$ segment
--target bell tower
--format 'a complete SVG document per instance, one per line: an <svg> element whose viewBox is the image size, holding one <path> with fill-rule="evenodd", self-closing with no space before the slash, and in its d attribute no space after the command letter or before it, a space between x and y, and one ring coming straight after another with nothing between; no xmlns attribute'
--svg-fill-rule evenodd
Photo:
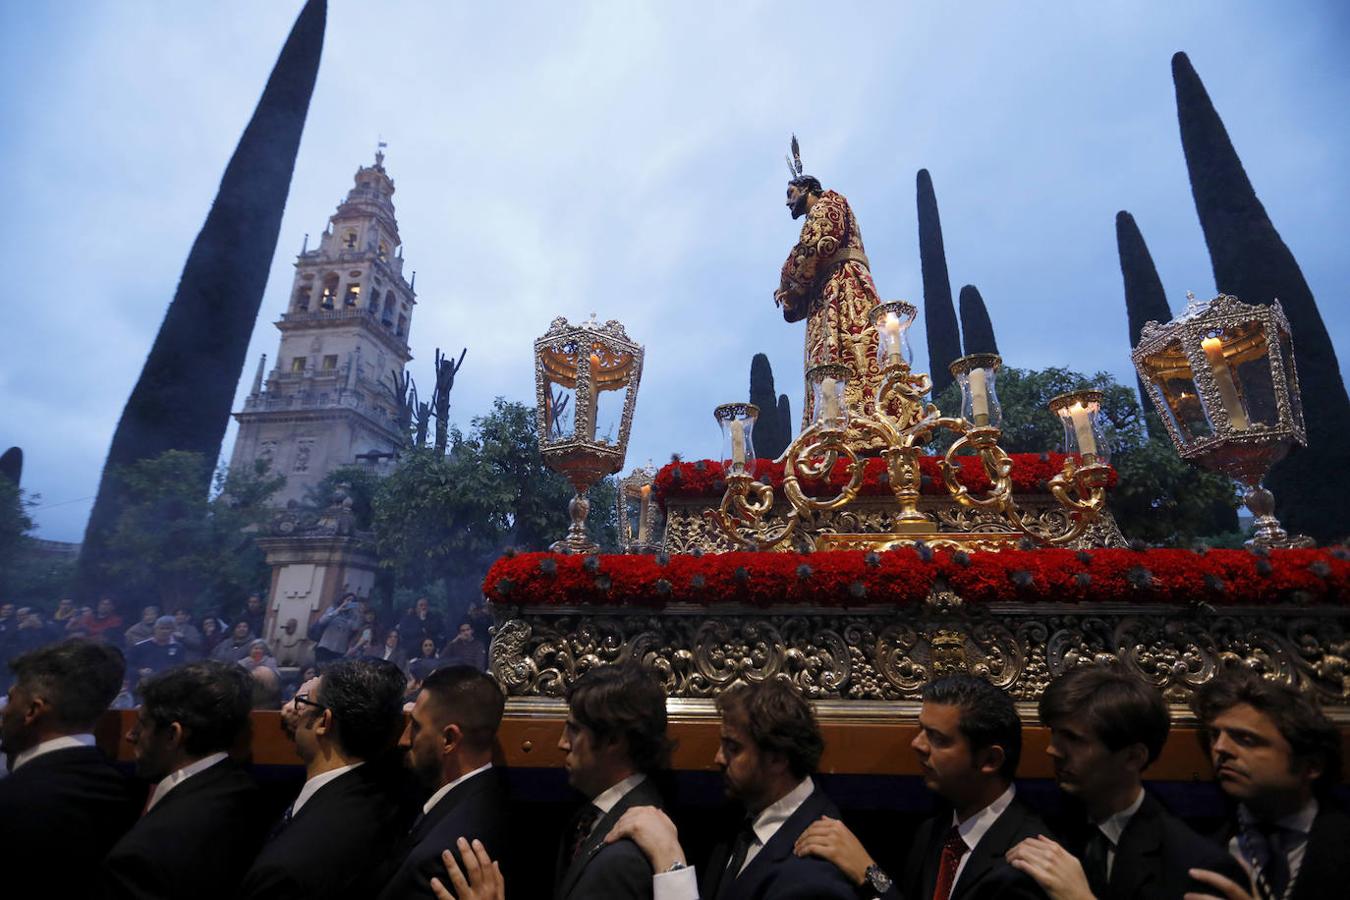
<svg viewBox="0 0 1350 900"><path fill-rule="evenodd" d="M393 203L394 183L385 170L382 143L372 165L358 168L352 188L330 219L316 249L308 249L308 236L295 264L296 272L287 307L276 324L282 338L270 372L263 355L243 409L234 415L240 425L230 464L239 467L262 457L270 461L272 472L286 475L286 485L272 500L278 506L305 499L307 489L336 467L391 454L403 446L406 436L400 433L397 405L391 389L412 357L407 344L415 298L413 283L403 277L404 259Z"/></svg>

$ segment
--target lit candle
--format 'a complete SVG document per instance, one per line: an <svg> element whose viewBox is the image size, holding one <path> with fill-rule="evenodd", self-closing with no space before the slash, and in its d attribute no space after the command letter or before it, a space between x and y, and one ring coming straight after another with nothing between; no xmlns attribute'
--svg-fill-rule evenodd
<svg viewBox="0 0 1350 900"><path fill-rule="evenodd" d="M1097 447L1090 420L1089 411L1080 401L1069 407L1070 416L1077 439L1080 454L1084 456L1097 454Z"/></svg>
<svg viewBox="0 0 1350 900"><path fill-rule="evenodd" d="M744 469L745 459L744 423L738 419L733 419L730 424L732 463L733 471Z"/></svg>
<svg viewBox="0 0 1350 900"><path fill-rule="evenodd" d="M974 424L978 427L988 426L990 420L987 375L984 368L972 368L969 374L969 386Z"/></svg>
<svg viewBox="0 0 1350 900"><path fill-rule="evenodd" d="M900 321L894 312L888 312L884 318L882 334L886 349L888 365L894 365L902 362L900 335Z"/></svg>
<svg viewBox="0 0 1350 900"><path fill-rule="evenodd" d="M1230 424L1234 430L1247 430L1248 423L1233 380L1231 371L1225 361L1221 340L1215 336L1203 340L1201 345L1210 367L1223 404L1228 414Z"/></svg>
<svg viewBox="0 0 1350 900"><path fill-rule="evenodd" d="M840 418L840 411L837 393L837 380L827 377L822 379L821 384L823 399L823 417L828 423L833 424Z"/></svg>
<svg viewBox="0 0 1350 900"><path fill-rule="evenodd" d="M648 522L651 486L645 483L640 489L638 531L637 542L641 544L647 543L649 526Z"/></svg>

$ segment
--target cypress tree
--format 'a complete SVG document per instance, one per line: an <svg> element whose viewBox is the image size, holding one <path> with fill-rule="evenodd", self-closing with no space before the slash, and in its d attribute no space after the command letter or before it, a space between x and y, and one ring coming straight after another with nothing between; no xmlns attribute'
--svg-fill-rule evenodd
<svg viewBox="0 0 1350 900"><path fill-rule="evenodd" d="M960 289L959 296L960 323L965 355L977 353L999 353L991 321L986 306L978 289L973 285L965 285Z"/></svg>
<svg viewBox="0 0 1350 900"><path fill-rule="evenodd" d="M1118 211L1116 218L1116 232L1127 314L1129 347L1133 350L1139 343L1143 325L1150 320L1165 323L1171 320L1172 315L1164 288L1146 244L1132 215L1126 211ZM1136 376L1142 406L1146 413L1153 408L1142 380ZM1153 431L1162 424L1149 417L1149 430Z"/></svg>
<svg viewBox="0 0 1350 900"><path fill-rule="evenodd" d="M750 372L749 401L759 409L759 415L755 426L753 438L755 454L761 458L776 458L786 444L780 445L782 429L778 419L778 404L771 365L765 353L758 353L753 357Z"/></svg>
<svg viewBox="0 0 1350 900"><path fill-rule="evenodd" d="M78 573L78 592L87 602L95 591L116 590L102 572L107 540L126 502L119 470L138 461L153 458L169 450L194 451L213 463L218 458L250 337L259 312L321 54L326 16L325 0L308 0L297 18L253 114L224 173L215 200L190 251L174 297L114 434L86 533ZM201 493L208 493L213 466L202 469Z"/></svg>
<svg viewBox="0 0 1350 900"><path fill-rule="evenodd" d="M919 242L923 289L923 309L933 398L938 396L955 381L948 370L949 364L961 355L961 341L946 262L940 220L932 180L927 169L920 169L917 176L917 201Z"/></svg>
<svg viewBox="0 0 1350 900"><path fill-rule="evenodd" d="M0 458L0 475L12 481L16 486L20 484L23 462L22 449L16 446L8 449Z"/></svg>
<svg viewBox="0 0 1350 900"><path fill-rule="evenodd" d="M782 449L779 451L780 455L792 441L795 432L790 406L790 401L786 394L780 394L777 403L777 416L779 443ZM779 454L775 454L774 459Z"/></svg>
<svg viewBox="0 0 1350 900"><path fill-rule="evenodd" d="M1217 289L1249 303L1268 304L1278 298L1289 319L1307 429L1308 446L1275 466L1266 483L1275 494L1278 515L1289 531L1306 533L1325 543L1350 532L1350 478L1343 477L1350 465L1350 403L1333 346L1313 296L1294 257L1274 227L1251 184L1223 124L1186 54L1177 52L1172 61L1181 137L1196 207L1211 258Z"/></svg>

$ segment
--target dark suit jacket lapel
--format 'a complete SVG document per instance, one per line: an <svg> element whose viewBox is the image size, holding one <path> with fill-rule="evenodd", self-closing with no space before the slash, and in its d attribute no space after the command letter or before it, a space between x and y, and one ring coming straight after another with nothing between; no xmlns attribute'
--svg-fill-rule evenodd
<svg viewBox="0 0 1350 900"><path fill-rule="evenodd" d="M426 838L440 821L468 799L491 786L491 780L496 777L495 769L489 769L459 784L443 797L434 805L429 813L422 815L410 832L408 842L410 846L414 846Z"/></svg>
<svg viewBox="0 0 1350 900"><path fill-rule="evenodd" d="M734 898L754 896L755 887L769 875L775 867L790 856L797 837L810 824L826 812L830 802L816 786L794 813L785 821L736 878L730 897ZM726 873L725 877L731 878L733 873Z"/></svg>
<svg viewBox="0 0 1350 900"><path fill-rule="evenodd" d="M624 795L609 812L599 819L576 857L568 867L555 893L558 897L565 897L575 884L587 865L604 848L604 838L626 810L632 807L645 805L662 806L662 801L659 793L649 777ZM560 852L560 858L566 851L565 846Z"/></svg>
<svg viewBox="0 0 1350 900"><path fill-rule="evenodd" d="M208 790L230 779L238 771L234 762L227 758L190 777L176 786L142 817L147 819L167 807L179 805L190 801L193 795L201 791Z"/></svg>
<svg viewBox="0 0 1350 900"><path fill-rule="evenodd" d="M991 872L998 863L1004 860L1013 836L1017 831L1023 814L1022 809L1015 799L1012 803L985 833L976 846L969 851L970 857L953 887L951 897L956 900ZM945 841L945 829L943 835Z"/></svg>
<svg viewBox="0 0 1350 900"><path fill-rule="evenodd" d="M1344 817L1333 814L1325 799L1320 801L1319 812L1308 835L1303 862L1294 885L1292 900L1324 896L1328 886L1344 882L1346 877L1339 869L1345 864L1344 847L1350 840L1350 827L1337 827L1346 825Z"/></svg>
<svg viewBox="0 0 1350 900"><path fill-rule="evenodd" d="M1121 835L1118 843L1110 880L1110 894L1117 897L1148 896L1153 892L1144 892L1145 885L1161 880L1162 855L1161 804L1146 792L1141 806L1130 819Z"/></svg>

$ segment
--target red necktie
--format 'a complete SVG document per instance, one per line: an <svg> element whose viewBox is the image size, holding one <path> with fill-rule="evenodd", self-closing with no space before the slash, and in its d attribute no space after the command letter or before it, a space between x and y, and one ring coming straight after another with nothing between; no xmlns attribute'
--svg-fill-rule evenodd
<svg viewBox="0 0 1350 900"><path fill-rule="evenodd" d="M968 849L955 824L950 830L943 846L939 864L939 870L932 900L949 900L956 878L957 871L961 860Z"/></svg>

